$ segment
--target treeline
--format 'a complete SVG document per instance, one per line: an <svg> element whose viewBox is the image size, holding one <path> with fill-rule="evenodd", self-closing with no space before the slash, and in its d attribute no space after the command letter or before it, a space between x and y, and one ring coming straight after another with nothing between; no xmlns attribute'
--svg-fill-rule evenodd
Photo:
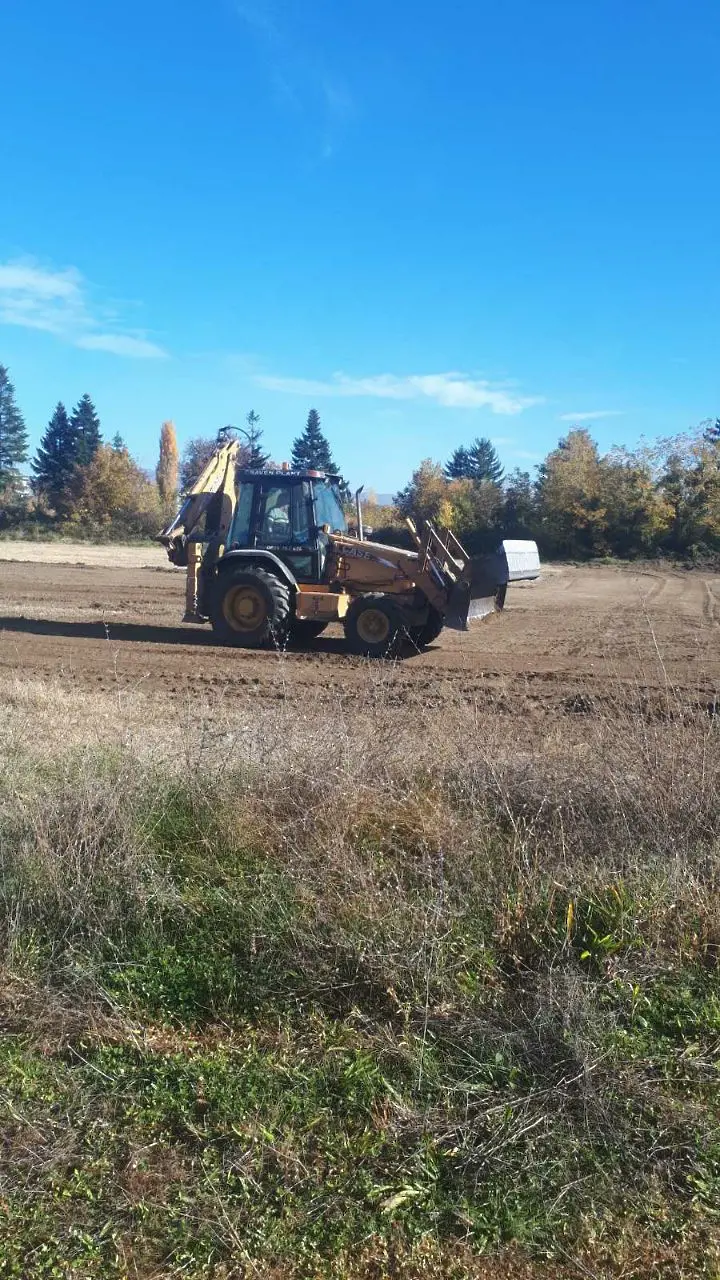
<svg viewBox="0 0 720 1280"><path fill-rule="evenodd" d="M144 469L131 455L120 433L105 443L99 416L90 395L84 394L70 413L62 402L57 403L30 464L30 480L20 470L29 460L28 432L7 369L0 365L0 530L16 529L31 535L56 532L118 538L155 536L176 510L180 494L190 489L217 447L217 434L190 439L180 457L174 425L165 421L160 431L158 463L153 474ZM322 431L318 412L313 409L292 447L292 466L337 472L329 444ZM250 409L239 432L241 465L260 470L270 463L270 455L264 450L259 415Z"/></svg>
<svg viewBox="0 0 720 1280"><path fill-rule="evenodd" d="M108 444L104 441L99 417L91 397L84 393L70 413L61 401L56 405L30 465L31 479L24 477L19 468L28 461L28 434L7 369L0 365L0 528L17 528L29 532L61 531L131 537L155 535L162 523L163 516L176 499L178 473L176 440L172 423L162 426L160 452L156 476L151 476L132 457L119 433Z"/></svg>
<svg viewBox="0 0 720 1280"><path fill-rule="evenodd" d="M720 555L720 419L703 423L696 431L646 444L634 450L615 448L602 455L587 429L572 429L537 469L534 480L527 471L514 470L506 477L490 440L482 439L455 451L445 467L430 460L423 461L408 484L395 498L396 517L426 518L450 526L472 553L492 546L502 537L535 538L545 557L584 559L609 555L625 558L664 555L695 560ZM388 510L376 512L376 521L388 516Z"/></svg>
<svg viewBox="0 0 720 1280"><path fill-rule="evenodd" d="M584 559L609 555L625 558L662 555L694 560L720 556L720 418L687 433L634 449L614 448L603 455L586 429L570 430L532 475L518 468L506 475L491 440L481 438L455 449L445 465L425 459L391 506L380 506L369 492L363 505L365 523L380 540L402 540L405 516L450 526L472 553L493 547L502 537L535 538L544 557ZM58 402L31 463L30 482L19 471L28 459L28 435L7 370L0 364L0 527L39 531L55 529L118 537L153 536L176 509L179 494L190 488L216 448L216 434L190 439L180 457L173 423L162 424L156 472L150 474L133 459L120 435L105 443L98 413L88 394L82 396L70 413ZM310 409L305 427L292 443L292 466L340 474L316 410ZM260 470L271 461L263 445L259 415L250 410L241 429L241 464Z"/></svg>

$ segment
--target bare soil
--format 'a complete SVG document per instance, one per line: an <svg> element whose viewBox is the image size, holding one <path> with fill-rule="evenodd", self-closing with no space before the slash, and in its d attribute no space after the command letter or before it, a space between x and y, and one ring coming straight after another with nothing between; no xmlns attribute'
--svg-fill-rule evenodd
<svg viewBox="0 0 720 1280"><path fill-rule="evenodd" d="M705 572L604 566L548 566L539 583L512 586L505 611L463 633L445 631L431 648L393 664L378 664L377 679L384 682L387 702L409 708L421 705L442 711L443 705L467 698L509 715L578 714L617 696L619 687L633 706L660 711L670 686L688 706L713 713L720 688L720 576ZM0 545L0 676L60 681L67 687L90 692L132 687L185 700L195 692L277 699L312 697L362 701L367 687L367 662L346 654L341 627L333 627L303 651L247 651L216 646L209 627L182 624L184 573L168 565L161 550L15 543Z"/></svg>

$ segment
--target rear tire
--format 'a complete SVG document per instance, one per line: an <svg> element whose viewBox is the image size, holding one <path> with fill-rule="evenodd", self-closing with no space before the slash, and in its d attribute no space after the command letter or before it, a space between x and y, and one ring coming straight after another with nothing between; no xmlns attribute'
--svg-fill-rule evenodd
<svg viewBox="0 0 720 1280"><path fill-rule="evenodd" d="M302 646L312 642L316 638L326 629L328 623L324 621L296 619L291 623L290 632L290 639L292 643Z"/></svg>
<svg viewBox="0 0 720 1280"><path fill-rule="evenodd" d="M258 568L251 570L237 570L220 574L212 592L210 618L214 633L222 643L242 647L257 648L271 641L282 641L289 630L291 608L290 591L287 585L274 575Z"/></svg>
<svg viewBox="0 0 720 1280"><path fill-rule="evenodd" d="M399 637L403 629L402 617L391 597L383 593L373 593L358 597L350 607L344 621L347 644L352 653L375 658L392 656L397 649Z"/></svg>
<svg viewBox="0 0 720 1280"><path fill-rule="evenodd" d="M429 605L428 619L422 626L410 628L411 639L418 649L424 648L438 638L444 626L445 618L434 606Z"/></svg>

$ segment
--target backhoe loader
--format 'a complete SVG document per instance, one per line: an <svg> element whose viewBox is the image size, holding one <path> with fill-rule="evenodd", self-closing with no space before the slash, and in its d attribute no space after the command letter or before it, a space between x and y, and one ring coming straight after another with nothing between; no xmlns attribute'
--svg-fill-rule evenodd
<svg viewBox="0 0 720 1280"><path fill-rule="evenodd" d="M463 631L471 621L503 607L508 582L538 577L539 561L536 543L505 541L494 554L471 560L451 531L426 521L420 530L409 520L415 551L365 540L357 491L357 529L349 532L341 499L340 477L313 470L293 471L287 466L256 470L240 465L240 442L228 431L219 434L216 451L184 500L175 518L158 536L173 564L187 568L185 621L210 622L216 638L223 643L247 648L315 638L332 622L342 623L349 651L370 657L388 656L407 646L418 649L434 641L445 626Z"/></svg>

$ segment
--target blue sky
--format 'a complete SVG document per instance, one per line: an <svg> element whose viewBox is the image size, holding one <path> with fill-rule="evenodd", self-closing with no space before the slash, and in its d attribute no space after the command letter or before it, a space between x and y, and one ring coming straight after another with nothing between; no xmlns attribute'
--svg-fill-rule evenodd
<svg viewBox="0 0 720 1280"><path fill-rule="evenodd" d="M453 447L481 434L494 438L506 466L532 467L576 419L591 427L602 446L685 429L720 409L720 8L714 0L391 0L89 0L4 0L0 92L4 189L0 207L0 362L8 365L35 444L58 397L72 404L87 390L97 403L107 437L119 429L145 466L154 463L161 420L174 419L181 441L259 411L272 455L282 460L312 405L318 408L338 461L351 481L389 491L401 485L424 455L444 459Z"/></svg>

